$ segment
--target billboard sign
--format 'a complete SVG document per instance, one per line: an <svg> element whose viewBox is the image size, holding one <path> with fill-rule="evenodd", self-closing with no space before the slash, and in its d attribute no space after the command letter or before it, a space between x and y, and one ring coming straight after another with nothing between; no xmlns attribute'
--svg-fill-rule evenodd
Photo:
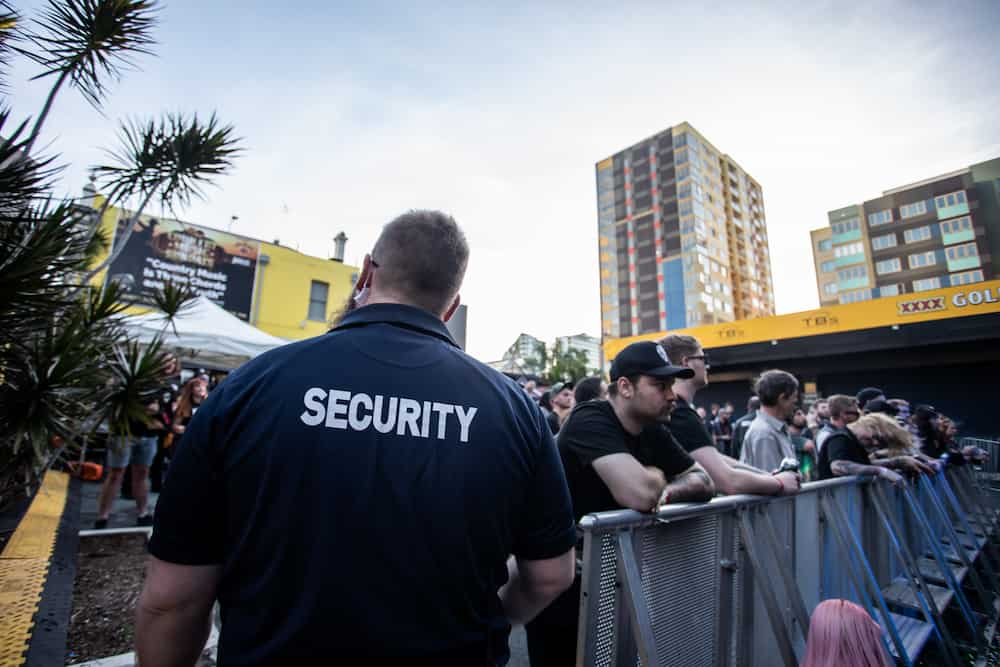
<svg viewBox="0 0 1000 667"><path fill-rule="evenodd" d="M152 297L167 283L189 286L239 318L249 321L259 249L258 241L225 232L178 221L143 215L134 224L133 232L120 255L108 266L108 280L119 283L127 295L137 303L153 305ZM116 233L116 240L124 231L127 220L120 220Z"/></svg>

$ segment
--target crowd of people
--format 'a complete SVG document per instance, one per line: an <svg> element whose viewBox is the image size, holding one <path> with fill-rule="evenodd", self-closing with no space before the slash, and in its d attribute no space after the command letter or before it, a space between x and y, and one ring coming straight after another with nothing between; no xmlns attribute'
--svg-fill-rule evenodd
<svg viewBox="0 0 1000 667"><path fill-rule="evenodd" d="M224 617L218 651L234 664L276 665L328 661L430 665L505 665L511 624L525 624L532 667L575 665L581 592L576 523L586 514L623 508L652 513L670 503L706 501L719 494L798 494L803 478L872 473L894 481L978 454L956 449L953 425L931 408L888 399L876 388L800 406L799 382L787 371L766 371L757 381L747 414L735 420L731 404L700 410L695 395L709 384L710 357L696 338L677 334L627 345L611 362L608 380L592 376L572 385L561 381L542 391L531 382L521 386L459 350L444 324L457 309L470 248L453 218L436 211L410 211L387 224L363 264L349 305L329 334L277 348L241 366L213 393L190 390L191 420L181 400L160 424L175 436L169 474L156 508L147 573L137 615L136 647L143 666L193 664L205 642L212 605L217 599Z"/></svg>
<svg viewBox="0 0 1000 667"><path fill-rule="evenodd" d="M695 395L709 384L710 357L697 339L686 335L669 335L657 342L633 343L621 351L611 364L610 387L597 376L582 380L571 394L566 383L556 383L547 393L530 386L525 389L538 402L554 435L565 470L576 519L588 513L623 508L652 512L665 503L708 499L711 495L744 493L784 495L798 493L802 482L846 475L871 474L897 484L908 476L935 473L941 466L981 460L985 453L973 447L958 448L955 423L929 405L919 405L911 411L906 399L887 399L883 390L867 386L852 396L838 394L805 403L800 400L800 386L793 374L780 370L764 371L756 381L746 414L733 422L733 404L712 404L708 410L695 404ZM532 666L574 664L581 587L578 576L572 587L527 625L528 646Z"/></svg>
<svg viewBox="0 0 1000 667"><path fill-rule="evenodd" d="M119 496L136 501L136 526L153 526L153 516L149 506L149 492L157 493L161 492L172 454L177 451L187 426L210 391L220 381L220 376L200 369L186 382L181 382L181 368L177 359L172 357L168 360L167 377L161 390L152 395L145 407L146 419L132 419L126 434L108 434L106 442L106 470L98 502L98 516L94 524L94 529L106 529L115 499Z"/></svg>

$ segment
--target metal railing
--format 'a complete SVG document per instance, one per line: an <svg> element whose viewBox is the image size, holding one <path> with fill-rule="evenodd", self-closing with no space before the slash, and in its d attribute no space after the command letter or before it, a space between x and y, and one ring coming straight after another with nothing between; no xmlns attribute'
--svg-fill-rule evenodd
<svg viewBox="0 0 1000 667"><path fill-rule="evenodd" d="M811 611L825 598L845 598L861 604L883 626L885 647L905 665L913 665L925 644L932 641L945 664L960 664L959 648L984 651L981 608L990 609L1000 590L992 557L976 559L993 547L981 543L966 551L963 543L987 517L977 513L984 500L966 472L948 472L898 488L869 477L838 478L804 485L801 494L786 497L728 496L705 503L667 506L654 516L626 510L588 515L580 521L584 541L577 665L618 665L780 665L792 667L803 654ZM956 620L946 625L945 606ZM978 610L967 593L974 590Z"/></svg>

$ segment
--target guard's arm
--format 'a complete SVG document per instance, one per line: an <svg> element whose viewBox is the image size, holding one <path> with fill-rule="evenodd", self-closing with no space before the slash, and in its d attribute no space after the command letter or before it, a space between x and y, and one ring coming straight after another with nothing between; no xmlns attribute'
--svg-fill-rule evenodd
<svg viewBox="0 0 1000 667"><path fill-rule="evenodd" d="M714 496L716 489L710 476L700 464L696 462L690 467L676 476L666 485L661 493L658 504L685 502L700 502L709 500Z"/></svg>
<svg viewBox="0 0 1000 667"><path fill-rule="evenodd" d="M608 454L594 459L591 465L607 487L616 501L623 507L646 513L655 507L666 484L666 478L660 469L650 466L644 466L630 454L624 453Z"/></svg>
<svg viewBox="0 0 1000 667"><path fill-rule="evenodd" d="M149 559L144 587L139 600L136 616L136 649L139 662L145 667L189 667L195 664L209 635L212 609L221 572L220 565L181 565L163 561L152 555Z"/></svg>
<svg viewBox="0 0 1000 667"><path fill-rule="evenodd" d="M526 624L571 585L575 574L575 549L571 548L568 552L554 558L538 560L530 560L513 557L508 558L508 582L497 592L509 621L515 624Z"/></svg>

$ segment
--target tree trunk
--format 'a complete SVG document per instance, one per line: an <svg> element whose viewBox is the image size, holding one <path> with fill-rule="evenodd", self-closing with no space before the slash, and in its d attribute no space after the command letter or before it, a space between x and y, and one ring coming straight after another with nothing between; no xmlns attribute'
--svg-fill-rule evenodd
<svg viewBox="0 0 1000 667"><path fill-rule="evenodd" d="M30 152L33 147L50 112L56 96L70 73L70 70L67 69L62 72L54 85L50 91L42 110L36 121L31 134L26 144L25 152L30 154Z"/></svg>

